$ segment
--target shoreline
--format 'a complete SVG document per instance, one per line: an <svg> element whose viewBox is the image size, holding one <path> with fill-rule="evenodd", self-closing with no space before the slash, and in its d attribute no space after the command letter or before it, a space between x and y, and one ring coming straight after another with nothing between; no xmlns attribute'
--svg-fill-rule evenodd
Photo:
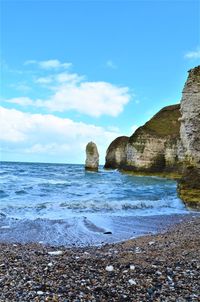
<svg viewBox="0 0 200 302"><path fill-rule="evenodd" d="M176 301L180 302L187 301L200 301L198 296L200 285L199 281L200 263L199 255L200 245L200 215L190 215L180 223L172 226L158 234L144 236L113 244L106 244L102 246L68 248L63 246L58 247L46 246L39 244L12 244L0 243L0 301L74 301L100 301Z"/></svg>
<svg viewBox="0 0 200 302"><path fill-rule="evenodd" d="M101 217L95 216L83 216L77 217L76 223L74 223L74 219L70 220L66 219L55 220L43 219L37 219L33 221L28 219L20 221L16 219L12 219L8 221L0 221L0 242L11 244L28 244L32 243L35 244L39 243L45 246L53 246L57 247L62 246L66 248L80 247L82 248L87 247L102 246L106 244L117 244L131 239L135 239L147 235L155 235L163 232L177 224L189 219L194 216L199 216L199 212L187 212L158 214L150 215L122 216L105 216L103 222Z"/></svg>

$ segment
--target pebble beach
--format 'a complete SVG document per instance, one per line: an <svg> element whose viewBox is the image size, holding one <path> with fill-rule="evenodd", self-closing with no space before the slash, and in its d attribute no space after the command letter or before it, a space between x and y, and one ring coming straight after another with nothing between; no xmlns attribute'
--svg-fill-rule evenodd
<svg viewBox="0 0 200 302"><path fill-rule="evenodd" d="M108 244L101 246L78 248L73 248L47 246L40 244L12 244L0 243L0 302L35 301L51 301L74 302L89 301L94 302L121 301L200 301L200 261L199 257L200 243L200 217L190 215L180 223L156 235L150 235L114 244Z"/></svg>

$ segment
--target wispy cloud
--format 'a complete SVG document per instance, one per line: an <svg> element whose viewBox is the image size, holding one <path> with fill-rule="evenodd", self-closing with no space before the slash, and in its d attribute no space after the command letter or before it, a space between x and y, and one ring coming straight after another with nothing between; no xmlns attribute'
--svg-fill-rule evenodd
<svg viewBox="0 0 200 302"><path fill-rule="evenodd" d="M65 72L61 72L63 73L58 73L46 76L40 77L35 79L35 83L37 83L43 85L54 84L54 86L60 84L68 83L73 84L79 83L80 82L84 80L85 80L85 76L81 76L75 73Z"/></svg>
<svg viewBox="0 0 200 302"><path fill-rule="evenodd" d="M117 69L117 65L111 60L108 60L106 63L106 67L110 68L111 69Z"/></svg>
<svg viewBox="0 0 200 302"><path fill-rule="evenodd" d="M187 52L184 57L187 59L199 59L200 57L200 49L197 49L199 50Z"/></svg>
<svg viewBox="0 0 200 302"><path fill-rule="evenodd" d="M6 101L9 103L14 104L16 104L24 107L25 106L32 106L34 105L34 101L31 98L27 97L15 97L17 98L12 98Z"/></svg>
<svg viewBox="0 0 200 302"><path fill-rule="evenodd" d="M29 92L31 89L31 87L25 83L21 82L22 83L12 84L11 83L10 87L13 88L18 91L25 93Z"/></svg>
<svg viewBox="0 0 200 302"><path fill-rule="evenodd" d="M72 66L72 63L67 62L61 63L59 60L55 59L51 59L53 60L39 61L33 60L29 60L24 63L24 65L29 65L34 64L38 66L39 68L48 70L49 69L60 69L62 68L67 69Z"/></svg>

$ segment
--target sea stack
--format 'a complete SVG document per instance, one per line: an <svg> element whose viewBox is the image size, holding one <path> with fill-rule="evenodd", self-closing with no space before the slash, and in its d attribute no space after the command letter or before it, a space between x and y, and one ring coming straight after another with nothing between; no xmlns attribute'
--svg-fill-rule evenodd
<svg viewBox="0 0 200 302"><path fill-rule="evenodd" d="M89 142L86 147L86 155L85 170L92 171L98 171L99 161L99 155L97 147L95 143L93 142Z"/></svg>

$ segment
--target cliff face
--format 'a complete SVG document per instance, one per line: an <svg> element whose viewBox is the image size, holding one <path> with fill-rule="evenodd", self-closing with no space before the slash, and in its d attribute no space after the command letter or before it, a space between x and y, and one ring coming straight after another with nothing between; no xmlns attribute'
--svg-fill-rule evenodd
<svg viewBox="0 0 200 302"><path fill-rule="evenodd" d="M182 95L181 104L181 123L180 134L183 145L185 152L185 160L188 162L187 165L195 165L200 164L200 66L199 66L189 71L189 75L184 87Z"/></svg>
<svg viewBox="0 0 200 302"><path fill-rule="evenodd" d="M200 208L200 65L190 71L185 85L183 91L181 103L181 115L182 113L181 122L180 135L181 139L184 149L184 167L185 165L184 175L179 184L178 189L180 197L189 205L194 207Z"/></svg>
<svg viewBox="0 0 200 302"><path fill-rule="evenodd" d="M161 110L149 121L143 126L137 129L133 135L130 138L126 137L120 137L114 140L110 145L107 151L105 168L116 168L138 172L156 173L171 172L181 168L180 162L182 157L182 150L180 140L180 124L179 120L180 116L180 105L167 106Z"/></svg>
<svg viewBox="0 0 200 302"><path fill-rule="evenodd" d="M172 177L182 177L179 182L178 189L179 196L188 206L200 208L200 65L189 71L189 75L184 87L181 101L181 105L175 105L166 107L161 110L149 121L143 126L137 129L131 137L121 137L114 140L107 149L105 168L116 168L140 174L161 175Z"/></svg>
<svg viewBox="0 0 200 302"><path fill-rule="evenodd" d="M106 159L105 168L108 168L115 169L125 165L126 163L126 147L129 139L130 138L126 136L123 136L116 138L110 145L107 151Z"/></svg>

